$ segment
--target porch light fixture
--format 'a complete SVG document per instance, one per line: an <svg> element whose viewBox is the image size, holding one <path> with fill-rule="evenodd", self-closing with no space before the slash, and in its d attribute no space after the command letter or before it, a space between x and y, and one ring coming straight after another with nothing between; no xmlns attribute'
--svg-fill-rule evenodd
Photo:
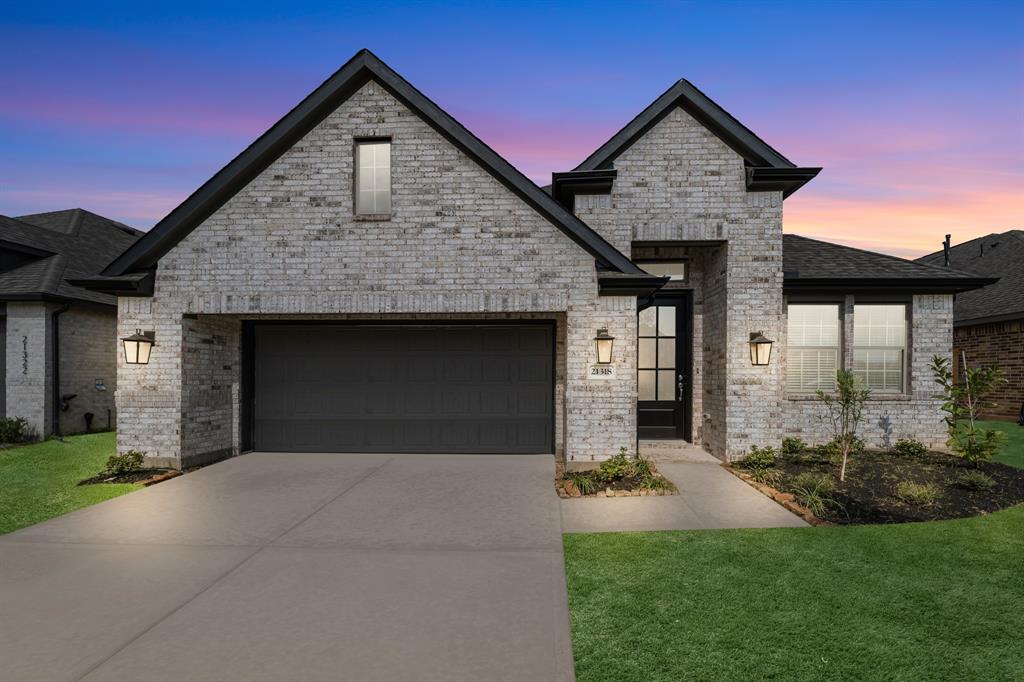
<svg viewBox="0 0 1024 682"><path fill-rule="evenodd" d="M598 364L611 364L613 346L614 342L614 337L609 334L607 328L599 328L594 339L597 350Z"/></svg>
<svg viewBox="0 0 1024 682"><path fill-rule="evenodd" d="M142 332L141 330L137 329L135 334L121 339L123 344L125 356L125 360L127 364L138 364L145 365L149 363L152 348L155 344L155 332L151 331Z"/></svg>
<svg viewBox="0 0 1024 682"><path fill-rule="evenodd" d="M750 356L752 365L759 366L765 366L769 364L772 349L773 341L767 338L759 331L750 334L750 339L749 343L750 349Z"/></svg>

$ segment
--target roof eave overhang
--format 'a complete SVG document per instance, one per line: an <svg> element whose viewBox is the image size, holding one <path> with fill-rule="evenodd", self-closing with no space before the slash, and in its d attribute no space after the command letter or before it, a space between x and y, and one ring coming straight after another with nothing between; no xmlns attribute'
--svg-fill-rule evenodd
<svg viewBox="0 0 1024 682"><path fill-rule="evenodd" d="M65 281L72 285L96 292L118 296L137 297L147 297L153 294L155 282L155 270L150 271L134 276L101 276L90 278L69 279Z"/></svg>
<svg viewBox="0 0 1024 682"><path fill-rule="evenodd" d="M630 296L641 297L648 296L654 293L670 281L669 277L646 274L625 276L618 274L598 274L598 292L600 296Z"/></svg>
<svg viewBox="0 0 1024 682"><path fill-rule="evenodd" d="M822 167L746 167L746 187L748 191L760 192L767 191L782 191L783 198L787 198L815 177L821 172Z"/></svg>
<svg viewBox="0 0 1024 682"><path fill-rule="evenodd" d="M893 292L931 294L937 293L954 294L976 289L992 284L999 280L989 278L812 278L784 277L784 292L837 292L860 293L884 293Z"/></svg>
<svg viewBox="0 0 1024 682"><path fill-rule="evenodd" d="M954 327L958 328L972 326L1011 321L1018 320L1024 320L1024 310L1019 310L1000 315L987 316L968 319L954 319Z"/></svg>
<svg viewBox="0 0 1024 682"><path fill-rule="evenodd" d="M573 171L552 173L551 196L568 209L573 210L575 196L581 194L610 194L617 172L613 169L601 169L589 171Z"/></svg>

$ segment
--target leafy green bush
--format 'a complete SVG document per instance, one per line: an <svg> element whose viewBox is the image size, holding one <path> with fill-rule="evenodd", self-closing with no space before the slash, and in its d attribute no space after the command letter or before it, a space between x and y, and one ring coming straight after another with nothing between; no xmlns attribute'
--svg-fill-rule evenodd
<svg viewBox="0 0 1024 682"><path fill-rule="evenodd" d="M990 460L1007 440L1006 435L1000 431L984 428L977 423L982 410L997 406L987 396L1007 381L1003 372L996 364L986 367L972 367L966 366L960 381L955 380L951 359L935 355L931 367L935 382L943 389L938 397L943 399L942 409L946 414L945 420L949 437L947 444L955 453L972 463ZM962 362L966 365L966 356L961 355Z"/></svg>
<svg viewBox="0 0 1024 682"><path fill-rule="evenodd" d="M797 502L807 508L816 516L821 516L829 506L835 504L831 496L835 489L835 483L829 475L820 473L804 472L794 477L790 486L790 490Z"/></svg>
<svg viewBox="0 0 1024 682"><path fill-rule="evenodd" d="M777 455L775 449L771 447L765 447L751 446L749 452L742 458L735 463L738 466L752 471L770 469L776 464Z"/></svg>
<svg viewBox="0 0 1024 682"><path fill-rule="evenodd" d="M817 446L814 450L821 456L831 459L839 459L842 455L842 449L841 444L838 439L834 439L822 445ZM863 453L866 447L864 440L858 437L852 436L849 442L849 455L858 455Z"/></svg>
<svg viewBox="0 0 1024 682"><path fill-rule="evenodd" d="M920 457L928 453L928 449L922 443L914 439L898 439L891 449L891 453L903 457Z"/></svg>
<svg viewBox="0 0 1024 682"><path fill-rule="evenodd" d="M781 454L784 459L788 461L799 459L803 452L808 449L808 444L798 437L788 437L783 439L781 449Z"/></svg>
<svg viewBox="0 0 1024 682"><path fill-rule="evenodd" d="M990 490L995 487L996 481L991 477L979 470L968 470L960 473L953 481L955 485L962 488L975 491Z"/></svg>
<svg viewBox="0 0 1024 682"><path fill-rule="evenodd" d="M657 490L676 491L676 486L669 480L662 476L652 474L642 481L640 485L640 489L653 490Z"/></svg>
<svg viewBox="0 0 1024 682"><path fill-rule="evenodd" d="M108 459L106 464L105 473L114 476L132 473L143 469L144 453L135 450L131 450L124 453L112 455Z"/></svg>
<svg viewBox="0 0 1024 682"><path fill-rule="evenodd" d="M16 443L27 439L29 433L28 423L25 419L18 417L10 417L8 418L0 418L0 443Z"/></svg>
<svg viewBox="0 0 1024 682"><path fill-rule="evenodd" d="M594 475L597 480L604 483L609 483L618 480L627 476L627 472L632 469L631 458L627 453L626 448L621 448L617 454L602 462Z"/></svg>
<svg viewBox="0 0 1024 682"><path fill-rule="evenodd" d="M896 486L895 495L899 500L905 503L920 506L928 506L934 504L938 498L940 493L939 487L932 483L916 483L909 481L903 481Z"/></svg>

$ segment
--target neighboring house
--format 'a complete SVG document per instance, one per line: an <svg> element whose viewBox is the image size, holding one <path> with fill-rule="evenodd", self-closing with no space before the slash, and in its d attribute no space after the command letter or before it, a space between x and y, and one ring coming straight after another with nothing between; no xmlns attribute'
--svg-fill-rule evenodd
<svg viewBox="0 0 1024 682"><path fill-rule="evenodd" d="M971 272L981 276L998 277L997 283L958 295L954 302L954 359L957 372L962 372L964 357L969 367L997 364L1006 372L1007 383L992 393L992 399L997 405L983 413L987 418L1019 420L1024 414L1024 230L1012 230L999 234L992 234L950 247L948 265L959 270ZM944 250L920 258L919 262L942 266L947 263Z"/></svg>
<svg viewBox="0 0 1024 682"><path fill-rule="evenodd" d="M0 393L0 404L6 417L23 417L38 437L87 431L86 413L91 415L91 429L113 428L115 424L116 349L112 345L116 339L117 297L72 285L66 280L97 275L110 260L131 245L142 232L78 208L12 218L0 215L0 329L6 353L0 354L5 387Z"/></svg>
<svg viewBox="0 0 1024 682"><path fill-rule="evenodd" d="M119 337L152 330L156 344L148 365L119 365L118 448L144 450L153 461L180 467L249 450L300 451L553 453L569 462L597 461L647 438L692 440L722 458L739 456L752 445L776 445L789 433L817 442L828 438L807 396L830 386L836 366L852 366L877 389L866 437L874 443L895 433L942 444L940 413L926 365L932 353L950 354L953 294L990 280L800 238L782 238L782 202L820 170L797 167L684 80L676 84L573 171L554 174L550 193L543 191L368 51L363 50L90 282L88 287L119 295ZM750 336L759 331L775 343L768 365L752 364ZM615 337L610 364L600 364L597 348L605 335Z"/></svg>

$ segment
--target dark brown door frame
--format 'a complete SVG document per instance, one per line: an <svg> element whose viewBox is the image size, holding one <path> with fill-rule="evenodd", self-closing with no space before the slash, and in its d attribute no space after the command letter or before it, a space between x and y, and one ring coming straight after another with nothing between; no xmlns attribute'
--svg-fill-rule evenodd
<svg viewBox="0 0 1024 682"><path fill-rule="evenodd" d="M647 403L650 409L674 409L674 434L669 438L677 438L692 442L693 368L693 294L692 290L675 290L677 291L659 292L652 297L639 299L637 313L651 306L675 305L676 309L676 365L677 379L682 382L682 395L677 397L672 408L667 405L668 401L638 401L638 438L665 438L665 435L644 435L644 428L640 423L641 403Z"/></svg>

